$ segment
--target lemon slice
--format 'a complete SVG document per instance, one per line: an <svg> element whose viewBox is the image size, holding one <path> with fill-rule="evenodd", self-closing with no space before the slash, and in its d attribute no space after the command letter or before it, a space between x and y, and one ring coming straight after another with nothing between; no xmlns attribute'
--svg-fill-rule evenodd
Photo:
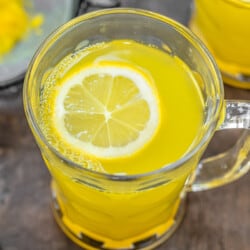
<svg viewBox="0 0 250 250"><path fill-rule="evenodd" d="M128 66L96 66L86 67L81 71L73 74L62 81L56 99L56 109L54 115L54 120L55 126L63 140L91 155L100 158L110 158L127 156L132 154L143 148L152 138L156 132L159 124L159 105L157 96L149 77L142 73L129 67Z"/></svg>

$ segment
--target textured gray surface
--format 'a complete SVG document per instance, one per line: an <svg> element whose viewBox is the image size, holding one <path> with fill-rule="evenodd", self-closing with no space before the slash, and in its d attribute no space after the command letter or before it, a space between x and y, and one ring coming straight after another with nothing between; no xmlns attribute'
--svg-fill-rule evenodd
<svg viewBox="0 0 250 250"><path fill-rule="evenodd" d="M47 170L43 163L38 150L26 122L21 104L21 95L20 91L11 95L0 94L0 113L0 250L79 250L81 249L69 240L56 225L51 212L49 200L49 182L50 178ZM249 186L250 176L249 174L234 183L212 191L190 194L188 198L188 209L182 225L170 239L156 250L248 250L250 245L250 209ZM171 16L184 23L188 20L189 13L188 9L189 1L185 0L124 0L122 4L126 5L149 9ZM226 98L250 99L250 92L226 86ZM208 153L220 151L223 144L224 148L231 143L230 135L226 138L215 140Z"/></svg>

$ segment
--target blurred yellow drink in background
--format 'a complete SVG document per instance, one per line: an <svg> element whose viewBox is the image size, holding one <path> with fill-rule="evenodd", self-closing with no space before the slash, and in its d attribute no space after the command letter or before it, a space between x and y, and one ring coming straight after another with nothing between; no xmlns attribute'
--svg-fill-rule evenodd
<svg viewBox="0 0 250 250"><path fill-rule="evenodd" d="M53 147L68 159L77 164L103 173L123 176L145 173L156 170L181 158L195 141L202 129L204 106L197 82L191 71L183 61L178 58L160 50L154 46L147 46L131 40L115 40L94 45L85 48L67 56L57 65L45 74L41 94L39 123L46 138ZM66 162L56 160L51 153L51 158L44 156L53 178L53 189L60 208L60 218L57 222L63 221L63 227L68 235L84 247L86 247L80 239L86 236L101 242L108 248L129 248L133 242L155 235L161 236L172 224L180 201L180 193L187 179L196 166L196 162L189 163L168 173L168 180L163 184L144 189L132 186L116 186L114 181L108 192L95 187L98 183L89 185L82 181L83 176L71 178L70 168L66 167ZM128 143L128 135L136 142L134 151L129 151L133 144ZM139 138L143 130L150 134L150 138ZM112 134L119 124L118 134L112 138ZM72 236L77 235L79 240ZM89 107L91 102L93 106Z"/></svg>
<svg viewBox="0 0 250 250"><path fill-rule="evenodd" d="M250 0L194 0L194 11L189 26L206 44L214 56L221 70L225 82L236 87L250 88L250 31L249 27L250 21Z"/></svg>

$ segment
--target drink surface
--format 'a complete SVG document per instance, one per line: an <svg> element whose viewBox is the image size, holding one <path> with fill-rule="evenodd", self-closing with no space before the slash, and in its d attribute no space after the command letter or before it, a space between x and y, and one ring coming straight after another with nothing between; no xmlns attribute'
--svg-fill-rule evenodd
<svg viewBox="0 0 250 250"><path fill-rule="evenodd" d="M244 77L249 77L250 73L250 50L249 46L250 40L250 29L247 28L247 24L250 23L250 1L238 0L221 0L217 1L205 0L196 0L194 12L190 23L190 27L206 44L214 56L222 72L226 82L236 86L240 86L250 88L246 78L244 81ZM229 79L231 78L239 78L242 74L242 80L238 79L238 85L236 80ZM240 85L239 82L245 83Z"/></svg>
<svg viewBox="0 0 250 250"><path fill-rule="evenodd" d="M149 172L160 168L180 158L186 153L200 131L202 126L203 114L203 105L198 86L192 73L188 68L178 57L172 56L152 46L143 45L133 41L125 40L111 41L113 42L102 43L87 47L74 53L64 58L55 68L48 71L44 79L41 97L40 124L45 135L48 140L62 155L78 164L104 172L109 173L135 174ZM80 144L76 146L77 142L75 139L71 143L64 135L60 135L60 123L65 122L66 118L53 122L56 113L61 113L60 105L66 105L64 100L58 103L60 92L65 92L62 87L71 81L72 77L90 69L98 73L105 66L111 74L115 74L114 71L127 69L129 76L130 71L140 75L148 82L149 91L144 93L147 99L151 94L155 103L147 103L148 106L157 106L149 111L155 123L153 130L147 142L143 143L133 152L115 157L103 157L100 152L93 155L87 144L86 149L82 149ZM67 121L70 125L67 127L80 126L81 119L76 119L70 115ZM130 122L138 117L142 111L133 107L130 111ZM81 96L74 94L73 102L82 103ZM98 161L97 165L86 164L86 159L94 159L93 162ZM75 132L69 127L70 133ZM70 105L80 106L75 103ZM80 112L78 109L73 112ZM76 90L77 93L82 90ZM129 95L129 91L125 94ZM94 122L91 126L95 126Z"/></svg>
<svg viewBox="0 0 250 250"><path fill-rule="evenodd" d="M178 58L160 50L153 46L144 45L130 40L117 40L86 47L66 57L54 68L45 73L40 100L40 125L49 143L65 157L83 167L90 168L106 173L129 174L144 173L158 169L182 157L202 131L203 113L204 107L197 83L190 69ZM120 183L115 181L96 180L82 174L80 170L68 167L66 163L53 155L43 154L44 158L53 177L52 188L54 196L58 203L56 211L60 208L60 212L56 216L59 223L68 236L81 246L88 249L130 249L134 242L141 241L152 236L161 237L174 223L174 219L180 203L180 196L187 179L194 170L199 157L196 157L179 168L171 171L166 175L139 184L137 181ZM92 110L93 106L95 111L87 113L93 118L94 123L84 118L83 123L89 125L88 132L96 126L96 114L101 123L110 125L108 129L111 137L111 121L122 118L126 123L130 136L131 127L135 126L134 120L139 122L138 130L149 130L150 136L146 141L142 138L135 151L122 154L118 151L105 151L111 140L116 147L117 138L126 139L127 134L120 126L116 138L110 138L108 142L91 137L90 143L81 142L87 140L78 115L86 115L86 110ZM123 95L106 98L106 86L110 86L110 78L113 87L110 96L117 91ZM116 100L129 101L128 109L121 109ZM95 240L95 246L89 247L89 240L84 243L85 238ZM131 139L136 141L141 136L137 134ZM125 147L127 142L122 144L118 139L118 145ZM103 91L98 91L100 80ZM136 98L124 98L136 94ZM110 100L100 104L101 99ZM151 122L152 126L147 128L146 124ZM77 117L71 115L73 110ZM87 98L88 102L84 102L83 98ZM130 80L138 79L137 83ZM94 105L89 108L89 102ZM101 115L97 112L100 107ZM119 120L118 124L125 124ZM119 109L113 111L114 107ZM96 241L100 243L97 247ZM96 146L92 147L94 142Z"/></svg>

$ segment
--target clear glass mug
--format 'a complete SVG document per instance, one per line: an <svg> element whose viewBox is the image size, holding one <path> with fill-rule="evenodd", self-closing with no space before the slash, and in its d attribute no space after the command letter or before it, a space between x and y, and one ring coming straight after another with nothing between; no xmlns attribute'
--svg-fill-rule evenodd
<svg viewBox="0 0 250 250"><path fill-rule="evenodd" d="M192 31L196 33L206 44L212 53L216 60L222 73L223 79L226 83L236 87L242 87L240 88L250 89L250 29L248 28L250 21L250 0L194 0L194 7L191 19L189 25Z"/></svg>
<svg viewBox="0 0 250 250"><path fill-rule="evenodd" d="M188 192L208 189L222 185L238 178L249 170L249 160L250 138L249 132L250 116L250 102L224 101L223 83L218 69L209 52L195 35L182 25L164 16L152 12L136 9L128 9L118 8L93 12L79 17L67 23L54 32L41 46L33 58L26 75L23 92L24 106L28 122L52 177L52 200L54 216L62 229L73 241L82 247L88 249L151 249L157 246L167 239L179 225L185 210L185 197ZM107 174L87 169L75 163L58 152L46 139L39 124L39 106L44 74L68 54L81 46L91 43L114 40L119 38L136 40L148 44L153 44L166 53L178 56L189 66L198 80L204 102L204 121L202 127L202 134L186 155L176 161L157 170L135 175L123 175ZM246 129L237 143L229 152L200 162L201 157L207 145L217 129L231 129L242 128Z"/></svg>

